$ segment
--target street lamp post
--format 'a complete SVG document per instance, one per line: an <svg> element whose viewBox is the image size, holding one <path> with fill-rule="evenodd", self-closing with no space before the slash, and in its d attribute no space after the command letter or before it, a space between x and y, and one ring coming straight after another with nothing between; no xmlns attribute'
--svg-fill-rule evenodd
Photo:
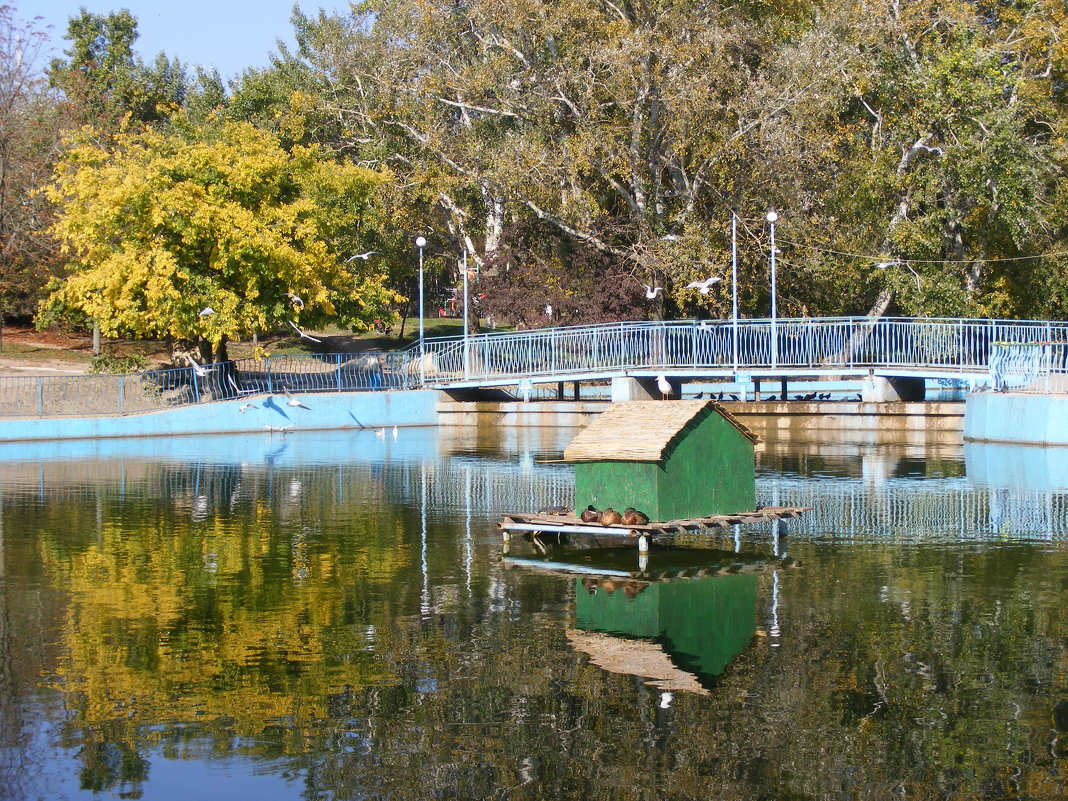
<svg viewBox="0 0 1068 801"><path fill-rule="evenodd" d="M733 369L736 376L738 372L739 364L738 299L737 252L737 214L732 212L731 228L732 278L732 339Z"/></svg>
<svg viewBox="0 0 1068 801"><path fill-rule="evenodd" d="M770 270L771 292L771 364L774 369L777 363L777 303L775 229L775 224L778 219L778 213L772 209L767 212L766 218L770 226Z"/></svg>
<svg viewBox="0 0 1068 801"><path fill-rule="evenodd" d="M465 377L469 377L470 372L469 363L469 327L468 304L469 291L468 284L467 251L465 246L463 254L462 266L463 276L463 328L464 326L463 341L464 365Z"/></svg>
<svg viewBox="0 0 1068 801"><path fill-rule="evenodd" d="M420 384L423 384L425 376L425 362L424 317L424 251L427 241L424 236L419 236L415 239L415 243L419 251L418 300L419 310L419 335L420 375Z"/></svg>

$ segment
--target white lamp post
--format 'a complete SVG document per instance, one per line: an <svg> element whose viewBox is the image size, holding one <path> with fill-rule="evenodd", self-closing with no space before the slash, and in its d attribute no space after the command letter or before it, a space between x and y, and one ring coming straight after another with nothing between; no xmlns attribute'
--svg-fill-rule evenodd
<svg viewBox="0 0 1068 801"><path fill-rule="evenodd" d="M465 246L463 254L462 264L463 278L463 345L465 377L469 377L469 332L468 299L469 295L468 284L467 251Z"/></svg>
<svg viewBox="0 0 1068 801"><path fill-rule="evenodd" d="M738 281L737 272L737 214L732 212L731 228L732 258L732 345L734 374L738 373L739 363L738 300L737 285Z"/></svg>
<svg viewBox="0 0 1068 801"><path fill-rule="evenodd" d="M775 224L778 219L778 213L772 209L767 212L766 218L770 226L770 270L771 292L771 362L773 369L777 363L777 303L775 229Z"/></svg>
<svg viewBox="0 0 1068 801"><path fill-rule="evenodd" d="M419 272L418 293L419 315L419 337L420 371L420 383L422 384L424 379L425 361L424 357L425 353L424 334L424 270L423 265L424 255L424 251L427 241L424 236L419 236L415 239L415 243L419 251Z"/></svg>

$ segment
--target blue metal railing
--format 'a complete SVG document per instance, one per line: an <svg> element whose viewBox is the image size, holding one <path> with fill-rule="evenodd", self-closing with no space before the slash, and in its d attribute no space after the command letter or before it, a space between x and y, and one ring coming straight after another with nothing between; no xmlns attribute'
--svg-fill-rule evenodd
<svg viewBox="0 0 1068 801"><path fill-rule="evenodd" d="M260 393L282 393L287 390L295 393L365 391L411 388L417 384L408 365L409 356L402 351L386 353L295 355L269 357L261 360L245 359L206 365L200 368L187 367L119 375L0 376L0 416L75 416L134 413L172 408L211 401L229 400Z"/></svg>
<svg viewBox="0 0 1068 801"><path fill-rule="evenodd" d="M804 319L738 321L737 330L731 321L644 322L620 323L434 339L410 346L406 352L421 365L419 372L430 385L526 378L549 380L557 377L612 373L627 370L789 371L882 368L968 373L987 373L996 343L1068 340L1068 324L1038 321L884 318L816 318Z"/></svg>
<svg viewBox="0 0 1068 801"><path fill-rule="evenodd" d="M1064 373L1068 324L1057 322L918 318L816 318L766 320L722 321L629 322L430 339L397 352L279 356L124 375L0 376L0 416L41 416L117 414L157 410L260 393L369 391L463 384L572 380L633 370L694 371L723 374L754 371L819 371L888 368L939 373L990 374L998 388L1029 386L1046 377L1046 389L1062 387L1048 377Z"/></svg>

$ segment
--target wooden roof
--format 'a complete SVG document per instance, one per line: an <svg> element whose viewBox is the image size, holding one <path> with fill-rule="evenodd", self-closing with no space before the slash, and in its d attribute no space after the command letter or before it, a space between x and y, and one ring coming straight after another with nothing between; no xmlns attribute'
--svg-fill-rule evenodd
<svg viewBox="0 0 1068 801"><path fill-rule="evenodd" d="M718 413L753 443L759 438L743 424L727 412L714 400L681 400L677 401L627 401L613 404L573 439L564 451L564 461L629 461L648 462L661 461L668 450L690 423L711 413Z"/></svg>

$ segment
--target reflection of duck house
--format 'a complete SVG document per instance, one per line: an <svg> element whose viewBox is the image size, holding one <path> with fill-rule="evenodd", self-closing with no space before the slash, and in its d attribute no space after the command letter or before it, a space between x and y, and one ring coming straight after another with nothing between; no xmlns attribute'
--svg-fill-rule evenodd
<svg viewBox="0 0 1068 801"><path fill-rule="evenodd" d="M564 460L575 464L575 509L610 507L620 511L630 506L646 513L651 520L665 521L735 513L755 507L755 434L712 401L633 401L614 404L574 438L564 451Z"/></svg>
<svg viewBox="0 0 1068 801"><path fill-rule="evenodd" d="M628 547L571 552L550 544L548 552L536 558L505 556L504 565L574 577L576 626L566 634L573 648L590 656L590 662L607 671L638 676L663 690L678 690L707 695L709 687L756 635L758 572L799 566L792 558L770 559L756 552L746 553L719 550L661 549L640 559L639 570L633 570L633 552Z"/></svg>
<svg viewBox="0 0 1068 801"><path fill-rule="evenodd" d="M685 690L705 695L709 681L720 675L751 640L756 630L756 579L753 573L687 581L661 582L640 586L640 592L628 592L629 585L603 579L595 584L589 580L576 582L576 630L568 635L574 647L589 654L594 663L607 670L641 676L663 689Z"/></svg>

